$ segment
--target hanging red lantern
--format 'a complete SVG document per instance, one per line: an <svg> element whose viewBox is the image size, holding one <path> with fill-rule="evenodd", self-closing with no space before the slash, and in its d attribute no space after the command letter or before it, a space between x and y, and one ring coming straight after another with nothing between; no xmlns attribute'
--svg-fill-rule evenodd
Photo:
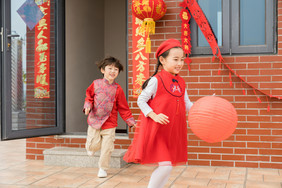
<svg viewBox="0 0 282 188"><path fill-rule="evenodd" d="M237 113L234 107L230 102L225 99L219 97L213 96L207 96L202 98L201 98L195 102L189 112L188 118L189 124L193 133L201 139L207 142L212 143L219 142L224 140L231 136L235 130L237 125Z"/></svg>
<svg viewBox="0 0 282 188"><path fill-rule="evenodd" d="M149 35L151 34L155 34L155 21L159 20L160 19L165 15L166 11L166 5L163 0L132 0L132 13L138 18L143 21L140 32L145 32L146 36L147 36L146 43L146 53L150 53L151 51L151 43Z"/></svg>

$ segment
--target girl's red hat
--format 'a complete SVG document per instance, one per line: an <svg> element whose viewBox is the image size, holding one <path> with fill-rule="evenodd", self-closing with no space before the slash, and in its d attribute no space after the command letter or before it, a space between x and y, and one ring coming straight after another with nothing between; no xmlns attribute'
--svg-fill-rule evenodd
<svg viewBox="0 0 282 188"><path fill-rule="evenodd" d="M157 50L155 55L158 60L158 58L159 56L166 51L172 48L177 47L182 47L179 41L175 39L169 39L161 43Z"/></svg>

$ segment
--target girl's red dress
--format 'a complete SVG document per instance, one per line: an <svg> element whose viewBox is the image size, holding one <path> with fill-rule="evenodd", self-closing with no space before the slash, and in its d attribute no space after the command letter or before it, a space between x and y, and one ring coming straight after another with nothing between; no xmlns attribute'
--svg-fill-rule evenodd
<svg viewBox="0 0 282 188"><path fill-rule="evenodd" d="M158 81L158 86L156 94L154 98L149 100L148 104L156 114L162 113L169 117L169 123L165 125L157 123L149 117L145 117L142 111L139 118L140 120L136 128L134 138L132 143L124 157L124 161L145 164L155 164L164 161L171 161L172 165L181 165L187 163L187 135L186 112L184 99L185 89L185 80L178 75L175 76L163 70L155 76Z"/></svg>

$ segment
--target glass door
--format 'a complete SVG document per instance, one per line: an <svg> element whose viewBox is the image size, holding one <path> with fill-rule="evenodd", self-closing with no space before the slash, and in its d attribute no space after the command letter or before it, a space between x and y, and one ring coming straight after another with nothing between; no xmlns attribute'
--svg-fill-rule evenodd
<svg viewBox="0 0 282 188"><path fill-rule="evenodd" d="M64 130L64 107L65 109L64 97L64 1L58 0L1 0L1 7L1 80L1 140L56 134L61 134Z"/></svg>

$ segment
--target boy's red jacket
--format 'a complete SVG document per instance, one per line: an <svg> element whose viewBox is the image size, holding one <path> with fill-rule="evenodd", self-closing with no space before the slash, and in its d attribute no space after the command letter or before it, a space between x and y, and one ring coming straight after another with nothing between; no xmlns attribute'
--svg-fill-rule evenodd
<svg viewBox="0 0 282 188"><path fill-rule="evenodd" d="M118 113L119 112L124 121L130 126L133 126L135 123L135 121L130 110L124 93L120 85L115 82L111 84L105 79L98 79L93 81L91 85L87 88L86 92L86 96L84 105L84 109L88 107L91 109L87 119L88 125L89 125L96 129L107 129L117 127Z"/></svg>

